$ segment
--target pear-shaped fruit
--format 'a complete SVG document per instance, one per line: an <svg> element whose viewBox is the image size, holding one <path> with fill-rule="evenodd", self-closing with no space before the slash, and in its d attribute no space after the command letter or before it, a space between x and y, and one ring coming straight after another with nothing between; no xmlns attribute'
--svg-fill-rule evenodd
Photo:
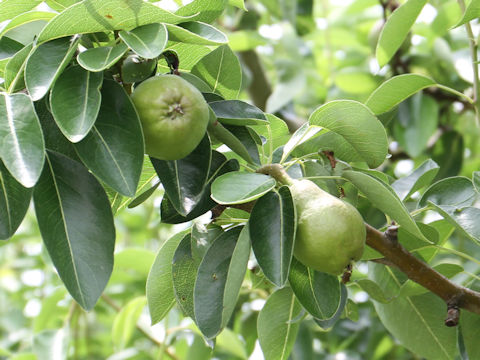
<svg viewBox="0 0 480 360"><path fill-rule="evenodd" d="M292 180L290 187L297 213L297 226L294 253L295 257L305 265L319 271L336 275L340 275L352 261L359 260L363 252L366 236L366 229L362 217L355 207L333 196L321 189L309 180Z"/></svg>

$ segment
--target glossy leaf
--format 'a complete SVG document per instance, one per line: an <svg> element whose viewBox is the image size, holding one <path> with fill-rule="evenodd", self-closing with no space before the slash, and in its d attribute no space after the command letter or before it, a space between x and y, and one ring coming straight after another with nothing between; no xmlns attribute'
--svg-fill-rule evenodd
<svg viewBox="0 0 480 360"><path fill-rule="evenodd" d="M402 201L407 200L413 193L422 188L429 185L433 180L438 172L439 167L434 161L430 160L426 160L416 169L409 175L399 179L392 183L391 185L393 189Z"/></svg>
<svg viewBox="0 0 480 360"><path fill-rule="evenodd" d="M24 77L24 73L26 62L31 51L34 45L31 43L19 51L10 59L6 65L5 70L5 88L11 93L19 90L25 87Z"/></svg>
<svg viewBox="0 0 480 360"><path fill-rule="evenodd" d="M209 24L195 21L185 22L178 25L167 24L168 34L169 40L185 43L189 43L201 45L218 45L227 43L228 39L225 34Z"/></svg>
<svg viewBox="0 0 480 360"><path fill-rule="evenodd" d="M317 126L312 126L307 123L305 123L298 129L295 132L290 138L283 148L283 153L280 162L283 163L297 146L298 146L315 137L315 136L323 129Z"/></svg>
<svg viewBox="0 0 480 360"><path fill-rule="evenodd" d="M113 265L113 254L115 238L115 231L112 214L108 199L102 187L91 173L79 163L57 153L48 152L46 163L39 182L35 188L34 195L35 210L43 240L58 273L71 295L84 309L88 310L92 308L103 291L109 279Z"/></svg>
<svg viewBox="0 0 480 360"><path fill-rule="evenodd" d="M115 317L112 328L112 339L115 346L120 349L127 347L132 338L134 332L136 327L136 324L146 304L146 298L142 296L133 299L128 302Z"/></svg>
<svg viewBox="0 0 480 360"><path fill-rule="evenodd" d="M409 97L421 90L436 85L435 81L425 76L417 74L401 74L393 77L387 80L374 91L367 100L365 104L374 114L378 115L387 112Z"/></svg>
<svg viewBox="0 0 480 360"><path fill-rule="evenodd" d="M225 129L226 129L238 139L247 151L256 166L260 165L260 158L258 146L261 145L261 140L254 130L247 126L243 126L225 125Z"/></svg>
<svg viewBox="0 0 480 360"><path fill-rule="evenodd" d="M250 243L247 229L241 232L241 228L237 227L218 236L206 252L198 269L198 273L194 290L194 307L196 324L202 332L207 338L214 338L222 329L225 326L233 312L239 292L245 273L250 251Z"/></svg>
<svg viewBox="0 0 480 360"><path fill-rule="evenodd" d="M225 127L220 123L215 121L215 122L208 124L208 133L212 136L217 140L225 144L234 152L250 164L254 164L254 161L251 157L249 152L242 142L231 132Z"/></svg>
<svg viewBox="0 0 480 360"><path fill-rule="evenodd" d="M268 192L275 187L276 183L274 179L269 176L257 173L239 172L231 172L221 176L214 180L211 187L212 197L218 204L239 204L248 202L257 199Z"/></svg>
<svg viewBox="0 0 480 360"><path fill-rule="evenodd" d="M437 205L451 205L460 208L472 205L478 196L478 194L475 189L471 180L465 177L451 177L439 181L429 187L423 195L419 203L421 207L426 206L429 201Z"/></svg>
<svg viewBox="0 0 480 360"><path fill-rule="evenodd" d="M0 161L0 239L4 240L9 238L14 234L24 218L29 206L32 195L32 189L25 188L17 181L10 174Z"/></svg>
<svg viewBox="0 0 480 360"><path fill-rule="evenodd" d="M265 360L287 360L294 345L300 322L294 320L300 315L302 308L296 299L291 289L287 287L276 291L268 298L258 317L257 325L258 337L263 353Z"/></svg>
<svg viewBox="0 0 480 360"><path fill-rule="evenodd" d="M19 51L23 48L23 44L15 40L5 36L3 36L0 40L0 64L4 64Z"/></svg>
<svg viewBox="0 0 480 360"><path fill-rule="evenodd" d="M53 12L37 11L33 10L31 11L25 12L16 16L10 20L6 26L1 29L0 33L0 37L9 31L13 29L22 25L30 23L36 21L43 20L47 22L57 15L57 14Z"/></svg>
<svg viewBox="0 0 480 360"><path fill-rule="evenodd" d="M322 329L326 330L331 328L339 320L343 313L348 299L348 293L347 289L345 285L341 284L340 287L341 296L340 297L340 304L337 310L337 311L332 318L325 320L314 319L314 320Z"/></svg>
<svg viewBox="0 0 480 360"><path fill-rule="evenodd" d="M176 14L184 16L192 16L191 20L199 21L209 23L218 18L218 17L223 11L225 7L226 3L224 0L195 0L185 5L176 11Z"/></svg>
<svg viewBox="0 0 480 360"><path fill-rule="evenodd" d="M218 101L210 102L209 105L215 113L218 120L224 124L240 126L251 125L264 125L268 123L263 112L255 106L239 100L226 100L222 101Z"/></svg>
<svg viewBox="0 0 480 360"><path fill-rule="evenodd" d="M40 176L43 166L45 155L45 146L42 131L39 120L30 97L24 94L8 94L2 93L0 97L0 156L6 167L16 180L24 186L29 188L34 186Z"/></svg>
<svg viewBox="0 0 480 360"><path fill-rule="evenodd" d="M427 242L431 242L427 239L426 239L409 213L409 212L390 186L365 173L348 170L342 173L342 176L353 183L367 198L375 207L387 214L400 225L413 235Z"/></svg>
<svg viewBox="0 0 480 360"><path fill-rule="evenodd" d="M191 212L200 201L206 184L211 162L211 150L209 138L206 135L201 142L193 152L183 159L172 161L168 161L151 158L154 167L172 204L181 215L185 216Z"/></svg>
<svg viewBox="0 0 480 360"><path fill-rule="evenodd" d="M3 0L0 4L0 22L11 19L16 16L32 9L42 2L42 0Z"/></svg>
<svg viewBox="0 0 480 360"><path fill-rule="evenodd" d="M123 195L131 197L135 195L140 176L142 170L144 149L141 126L133 104L121 85L111 80L105 80L102 89L102 101L98 117L90 133L80 142L75 144L75 148L82 160L92 172L104 182Z"/></svg>
<svg viewBox="0 0 480 360"><path fill-rule="evenodd" d="M385 130L383 126L367 107L360 103L348 100L339 100L330 102L316 109L310 116L309 121L310 125L320 126L341 136L344 140L350 144L353 148L371 168L377 167L382 164L386 157L388 148L388 142Z"/></svg>
<svg viewBox="0 0 480 360"><path fill-rule="evenodd" d="M77 48L78 40L67 38L61 38L40 45L33 49L27 60L25 68L25 83L32 100L36 101L45 96L53 84L67 66L74 54Z"/></svg>
<svg viewBox="0 0 480 360"><path fill-rule="evenodd" d="M146 286L146 293L152 325L157 323L163 319L175 303L175 296L173 288L172 271L172 264L174 253L179 243L186 237L190 237L184 232L180 232L173 236L165 242L159 250L149 273Z"/></svg>
<svg viewBox="0 0 480 360"><path fill-rule="evenodd" d="M77 34L89 33L118 30L127 30L151 23L177 23L189 19L184 17L176 15L152 4L139 0L121 0L120 4L118 0L91 0L87 2L80 2L71 6L48 23L39 35L38 42L41 43L50 39Z"/></svg>
<svg viewBox="0 0 480 360"><path fill-rule="evenodd" d="M101 97L100 89L103 81L103 74L99 73L92 73L79 66L75 66L67 69L63 72L55 83L52 89L50 99L50 105L51 111L58 126L62 132L70 141L75 143L83 139L91 129L96 119L100 109Z"/></svg>
<svg viewBox="0 0 480 360"><path fill-rule="evenodd" d="M428 203L433 206L435 210L467 237L477 242L480 242L480 210L479 208L467 206L460 209L456 206L446 205L437 205L431 202Z"/></svg>
<svg viewBox="0 0 480 360"><path fill-rule="evenodd" d="M134 208L140 205L150 198L161 183L162 182L158 181L149 188L135 197L127 206L129 209Z"/></svg>
<svg viewBox="0 0 480 360"><path fill-rule="evenodd" d="M119 32L120 37L135 53L144 58L151 59L158 57L163 51L167 43L167 36L168 38L167 30L164 24L156 23L141 26L129 31L124 30Z"/></svg>
<svg viewBox="0 0 480 360"><path fill-rule="evenodd" d="M128 48L124 43L121 43L113 47L106 46L102 47L92 48L82 52L77 56L77 60L80 65L85 69L89 71L96 72L102 71L111 67L124 55Z"/></svg>
<svg viewBox="0 0 480 360"><path fill-rule="evenodd" d="M192 68L191 72L200 78L212 87L213 92L218 93L227 99L235 99L238 97L240 88L241 87L242 77L239 61L228 45L223 45L205 56Z"/></svg>
<svg viewBox="0 0 480 360"><path fill-rule="evenodd" d="M416 20L421 11L427 2L427 0L409 0L394 11L387 20L383 28L378 41L376 51L376 58L381 68L388 63L402 44L407 36L410 29Z"/></svg>
<svg viewBox="0 0 480 360"><path fill-rule="evenodd" d="M292 261L289 277L289 282L296 297L305 309L315 318L321 320L326 320L332 318L338 310L340 305L341 293L340 285L338 277L324 273L319 272L305 266L294 258Z"/></svg>
<svg viewBox="0 0 480 360"><path fill-rule="evenodd" d="M253 208L249 222L250 236L254 253L260 267L267 278L278 287L283 287L288 279L293 252L295 237L296 221L295 216L295 208L289 188L283 185L278 192L271 191L258 199Z"/></svg>

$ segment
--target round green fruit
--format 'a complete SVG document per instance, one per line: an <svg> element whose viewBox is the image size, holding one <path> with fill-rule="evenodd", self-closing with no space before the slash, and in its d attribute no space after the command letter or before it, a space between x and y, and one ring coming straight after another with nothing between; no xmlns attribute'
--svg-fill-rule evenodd
<svg viewBox="0 0 480 360"><path fill-rule="evenodd" d="M305 265L319 271L336 275L342 274L350 263L360 259L363 253L366 236L366 229L362 217L355 207L327 193L309 180L292 180L290 188L297 212L297 226L294 250L295 257Z"/></svg>
<svg viewBox="0 0 480 360"><path fill-rule="evenodd" d="M132 94L132 99L142 124L145 140L146 153L152 157L164 160L177 160L185 157L195 149L205 135L209 119L209 108L201 93L192 85L178 75L160 75L146 80L139 85Z"/></svg>

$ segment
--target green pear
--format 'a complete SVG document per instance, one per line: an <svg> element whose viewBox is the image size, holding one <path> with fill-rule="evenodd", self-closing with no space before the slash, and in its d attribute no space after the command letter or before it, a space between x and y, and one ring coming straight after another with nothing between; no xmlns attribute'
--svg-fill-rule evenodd
<svg viewBox="0 0 480 360"><path fill-rule="evenodd" d="M350 263L360 259L363 252L366 236L366 229L362 217L355 207L333 196L321 189L310 180L292 180L290 188L297 212L297 225L294 252L295 257L305 265L319 271L336 275L342 274Z"/></svg>

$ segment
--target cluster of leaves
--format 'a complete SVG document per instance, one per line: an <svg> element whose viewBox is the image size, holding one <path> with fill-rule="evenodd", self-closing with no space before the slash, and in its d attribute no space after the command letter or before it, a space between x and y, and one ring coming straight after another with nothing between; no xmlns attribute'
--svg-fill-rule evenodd
<svg viewBox="0 0 480 360"><path fill-rule="evenodd" d="M358 207L366 221L381 228L393 220L400 225L399 242L441 273L471 287L478 271L477 249L480 239L478 196L480 173L463 167L469 177L459 176L466 142L474 144L465 128L453 128L473 112L459 113L452 109L453 100L472 110L476 102L464 93L471 85L454 71L448 61L435 68L424 63L428 55L400 49L412 31L424 35L432 47L457 46L447 29L456 24L461 25L478 16L473 1L463 15L450 2L435 4L439 12L432 27L415 29L414 22L428 1L408 0L392 14L384 7L387 18L375 49L379 65L390 64L386 82L365 69L368 44L345 40L352 36L346 18L371 25L376 16L366 16L374 1L355 1L337 16L328 39L313 20L329 16L305 0L278 7L276 1L252 1L252 9L244 14L244 1L231 0L232 8L222 0L196 0L171 12L143 0L45 1L51 11L35 10L41 1L6 0L0 3L0 21L8 20L0 32L0 74L3 80L0 101L0 184L0 238L9 239L23 220L33 196L37 222L49 256L68 292L83 309L92 309L110 280L117 284L135 282L136 298L117 297L128 302L114 319L113 334L117 348L125 348L138 335L133 331L147 302L152 323L181 324L181 312L195 322L185 327L193 341L189 351L181 332L175 332L162 346L175 343L176 356L211 357L213 346L217 358L245 358L253 352L257 338L266 359L287 359L290 353L312 359L314 338L325 340L348 338L352 333L340 326L325 334L342 318L358 319L352 296L358 288L368 294L383 325L409 350L429 359L453 359L458 352L475 358L479 351L474 336L479 316L463 313L460 331L443 326L445 303L395 270L376 264L369 266L368 276L357 272L348 288L335 277L309 269L292 257L296 223L295 209L289 189L256 170L273 163L282 164L293 178L310 178L320 187ZM175 162L145 157L142 130L129 94L139 82L178 66L179 73L203 93L213 118L207 134L191 155ZM129 250L114 256L115 230L113 213L142 204L151 208L150 196L157 194L161 183L164 193L160 206L161 224L184 224L212 211L208 224L190 223L188 229L163 241L155 258L150 251ZM247 52L259 44L273 47L279 56L274 63L266 56L267 71L278 71L278 81L266 104L266 113L242 100L242 68L232 49ZM66 357L69 326L59 331L39 333L35 350L39 358L49 358L54 343ZM289 20L291 33L276 44L260 37L254 30L268 17ZM402 150L392 156L413 158L417 166L408 176L394 179L395 159L386 160L392 138ZM308 114L308 121L291 135L281 115L295 106L299 114ZM239 29L231 34L229 47L225 34L210 24L224 12L227 20L237 19ZM57 312L66 292L62 289L50 294L44 314ZM396 351L386 336L384 354L371 347L363 352L379 359ZM348 44L347 62L319 55L324 50L331 54ZM443 218L425 225L423 216L432 209ZM57 322L38 322L37 331L62 326ZM266 302L261 311L252 310L252 301L259 298ZM334 168L322 151L333 151L337 162ZM369 248L362 261L382 257ZM373 322L372 338L382 332L380 323ZM317 91L296 102L306 87ZM59 314L71 321L76 316L62 310ZM341 351L346 345L330 346L329 352ZM450 249L466 238L465 248ZM443 255L447 250L458 256L453 260ZM127 278L130 266L138 278ZM309 56L301 56L312 40ZM310 88L309 75L318 83ZM438 132L434 145L430 144L433 133ZM146 280L146 298L141 293ZM338 92L326 90L334 84ZM468 147L476 154L478 145Z"/></svg>

